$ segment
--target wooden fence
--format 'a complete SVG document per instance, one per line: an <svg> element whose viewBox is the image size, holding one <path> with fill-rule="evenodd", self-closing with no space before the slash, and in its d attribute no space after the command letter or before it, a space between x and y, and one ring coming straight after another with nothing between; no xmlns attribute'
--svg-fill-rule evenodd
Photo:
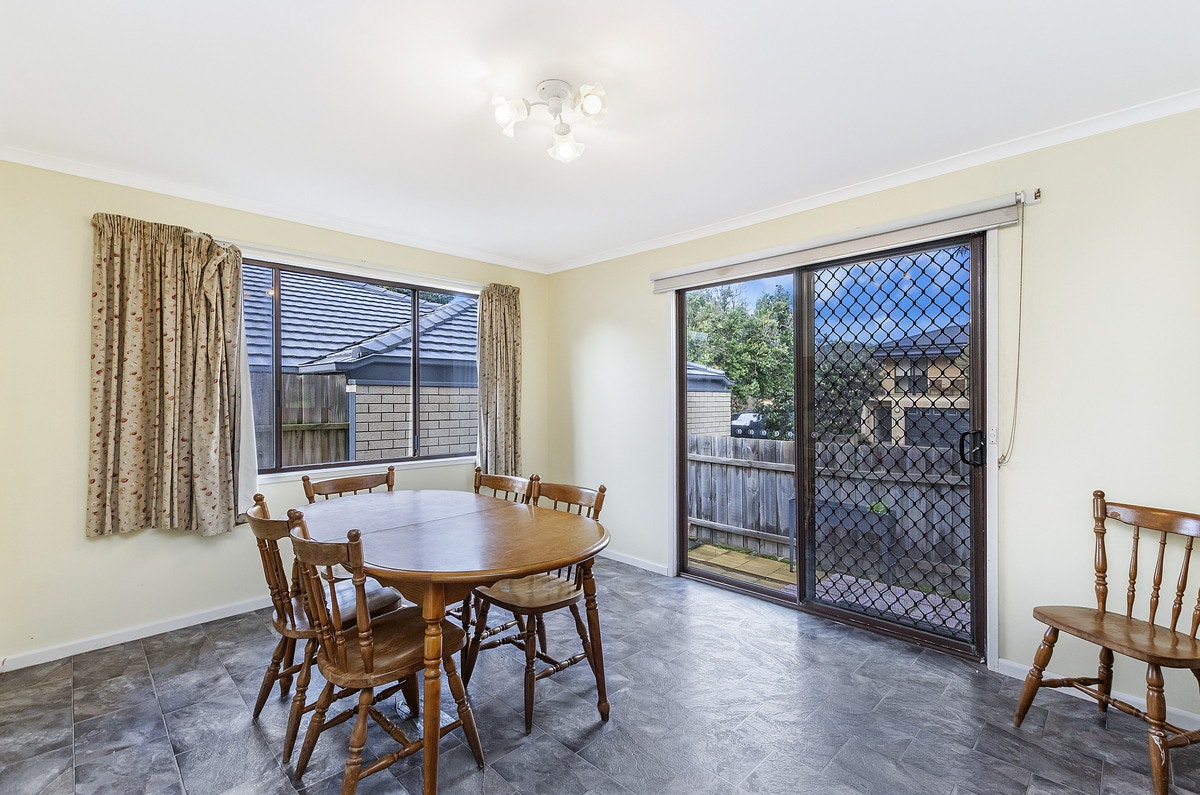
<svg viewBox="0 0 1200 795"><path fill-rule="evenodd" d="M771 555L787 554L787 538L791 524L791 501L795 496L795 443L788 441L761 440L723 435L688 435L686 489L690 530L700 541L715 541Z"/></svg>
<svg viewBox="0 0 1200 795"><path fill-rule="evenodd" d="M282 466L294 466L348 460L350 435L349 402L346 391L346 377L340 374L282 374ZM256 400L254 408L255 430L260 466L274 466L274 403L269 400ZM257 395L272 395L274 388L273 373L256 372L251 374L253 392Z"/></svg>
<svg viewBox="0 0 1200 795"><path fill-rule="evenodd" d="M876 506L887 513L891 552L899 556L932 560L958 567L967 565L970 550L969 473L954 450L945 448L821 441L815 448L818 525L823 517L857 515ZM689 536L697 543L717 542L751 550L758 554L788 556L795 506L795 442L691 434L688 438L686 483Z"/></svg>
<svg viewBox="0 0 1200 795"><path fill-rule="evenodd" d="M283 374L281 407L282 459L284 467L344 460L349 460L350 420L345 376L341 374Z"/></svg>

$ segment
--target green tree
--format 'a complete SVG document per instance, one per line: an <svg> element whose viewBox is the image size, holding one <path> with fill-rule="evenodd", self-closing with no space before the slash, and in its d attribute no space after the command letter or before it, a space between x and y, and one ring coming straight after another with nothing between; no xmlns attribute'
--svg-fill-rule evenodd
<svg viewBox="0 0 1200 795"><path fill-rule="evenodd" d="M876 345L838 339L818 339L815 346L813 402L813 429L820 437L857 434L860 428L862 407L867 400L879 393L882 382L881 368L873 356Z"/></svg>
<svg viewBox="0 0 1200 795"><path fill-rule="evenodd" d="M443 304L447 304L454 300L457 296L445 293L428 291L419 291L418 296L418 300L426 303ZM385 284L380 286L389 291L404 294L411 294L411 288Z"/></svg>
<svg viewBox="0 0 1200 795"><path fill-rule="evenodd" d="M686 353L688 360L723 370L732 381L732 408L736 411L754 411L762 414L764 427L771 433L794 431L794 335L792 298L781 286L758 299L751 310L734 284L688 293L686 301L687 327ZM833 338L819 338L815 341L813 397L813 430L821 436L856 434L860 429L862 405L881 390L882 370L873 357L876 345Z"/></svg>
<svg viewBox="0 0 1200 795"><path fill-rule="evenodd" d="M686 351L688 360L723 370L732 381L732 405L735 411L752 410L761 413L768 431L791 431L794 407L793 386L793 328L791 298L781 287L759 299L751 312L736 286L727 286L689 293L686 301L688 333Z"/></svg>

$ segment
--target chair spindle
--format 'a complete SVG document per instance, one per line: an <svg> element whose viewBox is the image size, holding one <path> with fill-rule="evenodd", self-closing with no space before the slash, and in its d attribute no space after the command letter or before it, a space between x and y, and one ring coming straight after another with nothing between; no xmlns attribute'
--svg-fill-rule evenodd
<svg viewBox="0 0 1200 795"><path fill-rule="evenodd" d="M1127 618L1132 617L1134 605L1136 598L1136 582L1138 574L1140 534L1140 527L1135 525L1133 530L1132 543L1132 548L1129 571L1129 579L1127 587L1127 608L1125 614Z"/></svg>

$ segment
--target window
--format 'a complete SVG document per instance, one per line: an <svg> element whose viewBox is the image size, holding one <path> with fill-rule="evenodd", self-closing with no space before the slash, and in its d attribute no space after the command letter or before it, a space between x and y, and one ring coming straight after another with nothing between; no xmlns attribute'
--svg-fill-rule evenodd
<svg viewBox="0 0 1200 795"><path fill-rule="evenodd" d="M354 461L389 461L471 455L475 452L478 422L477 371L477 297L410 285L309 271L260 261L247 261L243 267L245 320L260 472L341 464Z"/></svg>
<svg viewBox="0 0 1200 795"><path fill-rule="evenodd" d="M913 394L925 394L929 388L928 363L927 359L903 359L897 365L896 387L898 391Z"/></svg>

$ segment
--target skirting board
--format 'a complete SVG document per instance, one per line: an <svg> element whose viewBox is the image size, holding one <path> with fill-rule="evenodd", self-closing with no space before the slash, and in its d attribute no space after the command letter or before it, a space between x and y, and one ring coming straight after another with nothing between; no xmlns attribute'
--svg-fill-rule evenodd
<svg viewBox="0 0 1200 795"><path fill-rule="evenodd" d="M138 639L270 606L270 600L268 596L245 601L130 628L107 634L94 636L63 644L14 655L0 659L0 673L8 672ZM668 575L665 568L635 557L606 551L602 556L662 575Z"/></svg>
<svg viewBox="0 0 1200 795"><path fill-rule="evenodd" d="M1167 706L1167 721L1186 730L1200 729L1200 715ZM999 672L1019 680L1024 680L1030 669L1030 664L1016 662L1001 658L999 662ZM1145 698L1115 691L1111 695L1144 711L1146 707ZM1092 701L1089 697L1073 688L1057 688L1058 690L1085 700ZM1047 671L1043 674L1045 678L1061 678L1061 675ZM1033 703L1037 703L1036 696Z"/></svg>
<svg viewBox="0 0 1200 795"><path fill-rule="evenodd" d="M0 674L11 671L61 659L118 644L140 639L270 606L269 595L194 613L191 613L114 632L90 637L60 645L14 655L0 659Z"/></svg>
<svg viewBox="0 0 1200 795"><path fill-rule="evenodd" d="M609 550L605 550L598 556L629 565L664 576L673 576L665 566L651 563L642 559Z"/></svg>

